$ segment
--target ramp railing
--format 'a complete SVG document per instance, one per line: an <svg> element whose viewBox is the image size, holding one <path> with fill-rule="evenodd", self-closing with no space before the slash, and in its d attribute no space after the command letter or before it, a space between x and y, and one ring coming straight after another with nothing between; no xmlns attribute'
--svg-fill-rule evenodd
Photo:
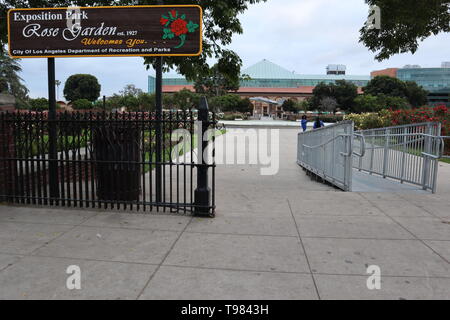
<svg viewBox="0 0 450 320"><path fill-rule="evenodd" d="M437 182L437 176L439 165L439 158L443 157L444 143L443 137L440 136L441 132L441 123L423 123L362 131L355 133L364 137L365 143L365 153L362 157L353 157L353 167L361 171L400 181L402 183L408 183L420 186L425 190L436 192ZM354 151L358 152L358 145L354 145Z"/></svg>
<svg viewBox="0 0 450 320"><path fill-rule="evenodd" d="M297 161L299 165L308 171L336 186L346 191L352 191L352 161L354 137L354 123L350 121L346 121L323 128L298 134L298 154ZM364 146L360 146L360 152L363 152Z"/></svg>
<svg viewBox="0 0 450 320"><path fill-rule="evenodd" d="M446 159L450 160L450 149L446 141L450 141L450 136L442 136L442 147L444 151L442 152L441 159Z"/></svg>

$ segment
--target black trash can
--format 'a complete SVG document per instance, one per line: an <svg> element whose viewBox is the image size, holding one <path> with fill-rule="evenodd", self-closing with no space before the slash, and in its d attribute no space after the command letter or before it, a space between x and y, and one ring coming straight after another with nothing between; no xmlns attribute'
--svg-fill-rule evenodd
<svg viewBox="0 0 450 320"><path fill-rule="evenodd" d="M141 165L138 163L141 161L140 138L140 130L127 126L118 124L113 126L94 129L94 136L93 136L97 185L97 194L98 200L109 201L137 201L140 199L141 185Z"/></svg>

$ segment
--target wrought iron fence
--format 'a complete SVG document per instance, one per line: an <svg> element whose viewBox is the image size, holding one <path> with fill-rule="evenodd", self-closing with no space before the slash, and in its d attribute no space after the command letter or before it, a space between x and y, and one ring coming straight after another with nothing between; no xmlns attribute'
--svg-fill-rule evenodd
<svg viewBox="0 0 450 320"><path fill-rule="evenodd" d="M46 113L0 113L0 137L3 142L0 146L0 175L3 182L0 186L0 201L30 205L48 205L68 207L129 210L151 212L188 214L194 212L212 216L215 209L215 161L205 162L201 156L197 157L196 148L200 148L199 154L210 144L214 144L214 139L204 142L198 139L208 128L212 128L216 125L215 115L210 113L199 111L200 122L195 120L196 115L192 112L166 112L160 116L154 113L59 113L55 120L49 120ZM203 130L196 132L195 127L202 123ZM56 136L51 136L53 127Z"/></svg>
<svg viewBox="0 0 450 320"><path fill-rule="evenodd" d="M422 123L386 128L361 131L356 133L364 137L366 153L364 157L355 157L353 163L354 168L359 170L400 181L402 183L408 183L420 186L425 190L436 192L438 167L439 167L438 159L442 156L443 148L443 140L441 136L441 123ZM357 144L354 150L358 150Z"/></svg>
<svg viewBox="0 0 450 320"><path fill-rule="evenodd" d="M316 130L304 132L298 135L298 156L297 160L298 164L306 170L336 186L346 191L351 191L352 187L352 159L354 135L353 136L354 124L350 121L345 121L340 123Z"/></svg>

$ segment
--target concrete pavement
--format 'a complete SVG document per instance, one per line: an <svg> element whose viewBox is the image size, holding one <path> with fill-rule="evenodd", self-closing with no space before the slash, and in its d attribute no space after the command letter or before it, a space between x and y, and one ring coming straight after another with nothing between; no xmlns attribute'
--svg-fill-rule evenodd
<svg viewBox="0 0 450 320"><path fill-rule="evenodd" d="M311 180L295 163L296 130L283 128L280 132L280 173L274 176L260 176L259 166L218 166L217 171L217 215L215 219L94 211L0 206L0 299L300 299L450 299L450 165L441 165L440 190L437 195L409 193L345 193ZM72 265L80 266L82 290L69 291L66 287L66 268ZM367 268L374 265L381 268L382 290L369 290Z"/></svg>

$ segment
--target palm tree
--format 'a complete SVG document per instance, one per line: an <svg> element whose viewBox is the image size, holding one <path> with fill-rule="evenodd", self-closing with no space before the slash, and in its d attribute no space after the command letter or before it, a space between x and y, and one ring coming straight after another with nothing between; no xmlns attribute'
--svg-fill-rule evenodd
<svg viewBox="0 0 450 320"><path fill-rule="evenodd" d="M55 84L57 88L56 95L56 99L59 100L59 88L61 84L61 81L57 80L56 79Z"/></svg>
<svg viewBox="0 0 450 320"><path fill-rule="evenodd" d="M13 59L4 51L0 53L0 93L8 93L21 100L26 100L29 90L22 84L23 79L18 75L22 70L18 59Z"/></svg>

